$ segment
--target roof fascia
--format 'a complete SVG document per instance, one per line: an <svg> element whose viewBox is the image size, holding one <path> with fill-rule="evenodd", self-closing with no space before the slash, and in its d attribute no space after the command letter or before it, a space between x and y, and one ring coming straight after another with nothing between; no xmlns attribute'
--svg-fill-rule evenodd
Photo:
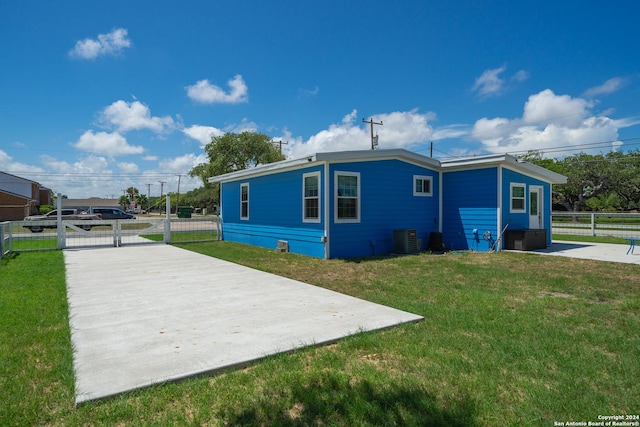
<svg viewBox="0 0 640 427"><path fill-rule="evenodd" d="M35 181L25 178L19 176L6 172L0 171L0 174L2 174L16 178L20 180L25 181L30 183L34 183L40 185L37 181Z"/></svg>
<svg viewBox="0 0 640 427"><path fill-rule="evenodd" d="M514 156L507 154L497 154L485 156L477 157L472 157L442 161L442 166L444 170L455 170L474 169L482 167L486 167L502 165L517 172L529 175L546 182L553 184L564 184L568 181L565 176L549 170L540 166L524 161L519 160Z"/></svg>

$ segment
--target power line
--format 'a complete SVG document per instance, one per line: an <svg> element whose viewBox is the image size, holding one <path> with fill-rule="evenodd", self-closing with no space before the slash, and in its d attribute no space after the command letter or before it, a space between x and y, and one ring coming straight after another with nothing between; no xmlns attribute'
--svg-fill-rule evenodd
<svg viewBox="0 0 640 427"><path fill-rule="evenodd" d="M531 151L539 151L543 153L550 153L570 151L585 149L590 149L605 148L617 142L624 143L624 147L628 147L640 145L640 142L627 143L631 141L640 141L640 137L631 137L633 138L628 138L595 142L589 143L568 145L564 145L534 150L529 149L525 150L504 151L503 154L525 154ZM458 156L433 148L433 150L443 154L448 157L453 158L459 158L464 156ZM417 152L423 152L430 148L422 148L424 149L414 150Z"/></svg>

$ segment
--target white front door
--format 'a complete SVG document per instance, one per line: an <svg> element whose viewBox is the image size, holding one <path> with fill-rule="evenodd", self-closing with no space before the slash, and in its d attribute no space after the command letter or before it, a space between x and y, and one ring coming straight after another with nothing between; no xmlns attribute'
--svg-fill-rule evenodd
<svg viewBox="0 0 640 427"><path fill-rule="evenodd" d="M544 228L543 219L543 188L540 186L529 186L529 229L540 229Z"/></svg>

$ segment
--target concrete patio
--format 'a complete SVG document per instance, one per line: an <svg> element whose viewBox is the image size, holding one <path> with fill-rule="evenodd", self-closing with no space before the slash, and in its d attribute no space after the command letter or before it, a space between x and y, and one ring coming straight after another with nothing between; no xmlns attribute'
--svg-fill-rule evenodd
<svg viewBox="0 0 640 427"><path fill-rule="evenodd" d="M150 385L241 366L267 356L312 345L326 344L359 332L387 328L403 323L421 321L422 317L296 281L163 244L93 249L70 249L64 251L66 268L72 342L74 347L74 367L76 378L76 403L103 398Z"/></svg>

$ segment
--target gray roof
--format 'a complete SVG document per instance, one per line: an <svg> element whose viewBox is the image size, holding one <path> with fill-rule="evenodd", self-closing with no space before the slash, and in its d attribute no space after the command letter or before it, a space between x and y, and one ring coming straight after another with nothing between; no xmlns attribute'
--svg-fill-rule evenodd
<svg viewBox="0 0 640 427"><path fill-rule="evenodd" d="M454 159L441 161L436 159L403 149L386 149L384 150L369 150L345 151L318 153L295 159L291 159L257 166L252 168L236 171L221 175L208 178L208 182L213 183L227 182L245 178L281 172L287 170L293 170L324 162L333 163L356 161L389 160L400 160L444 172L455 170L470 169L498 165L502 165L552 184L566 184L566 177L539 166L520 160L510 154L498 154Z"/></svg>

